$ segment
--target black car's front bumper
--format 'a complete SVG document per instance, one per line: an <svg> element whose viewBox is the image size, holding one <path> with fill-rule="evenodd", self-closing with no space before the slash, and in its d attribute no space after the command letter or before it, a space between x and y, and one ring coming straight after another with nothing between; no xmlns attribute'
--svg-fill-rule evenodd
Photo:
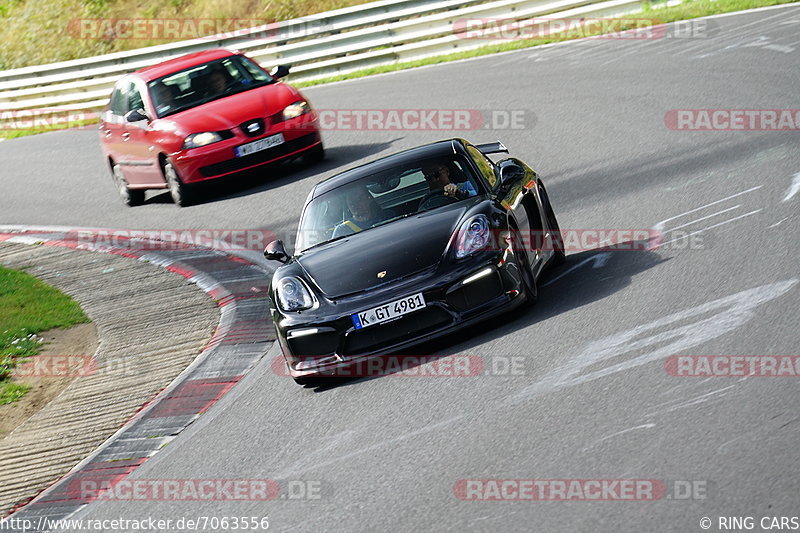
<svg viewBox="0 0 800 533"><path fill-rule="evenodd" d="M287 313L273 309L272 315L278 338L292 378L332 372L369 357L391 354L424 341L443 335L509 310L524 302L521 277L516 261L510 261L507 253L486 253L479 257L469 258L443 272L439 269L432 269L363 294L337 300L320 302L320 307L310 312ZM350 316L354 314L421 291L427 304L425 308L377 325L356 329Z"/></svg>

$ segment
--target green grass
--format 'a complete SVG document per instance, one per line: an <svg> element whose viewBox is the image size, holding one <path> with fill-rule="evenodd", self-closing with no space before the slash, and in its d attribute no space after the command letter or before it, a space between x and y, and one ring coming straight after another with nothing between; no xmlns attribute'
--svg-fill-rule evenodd
<svg viewBox="0 0 800 533"><path fill-rule="evenodd" d="M201 19L205 20L248 21L254 20L265 23L290 19L365 3L370 0L96 0L0 0L0 70L62 61L140 48L183 39L136 39L103 34L96 38L84 38L78 29L83 20Z"/></svg>
<svg viewBox="0 0 800 533"><path fill-rule="evenodd" d="M16 401L27 391L27 387L10 381L10 376L17 359L32 356L38 354L42 344L38 333L55 328L63 328L90 321L78 304L64 293L26 273L0 266L0 405Z"/></svg>
<svg viewBox="0 0 800 533"><path fill-rule="evenodd" d="M416 60L372 67L344 74L296 83L292 84L300 88L359 78L376 74L392 72L430 65L527 48L579 38L568 33L540 39L514 40L509 42L489 45L471 50ZM651 17L661 23L666 23L712 15L774 5L794 3L799 0L688 0L677 6L671 7L653 7L649 3L641 13L618 18L626 19ZM581 36L596 35L587 33ZM632 28L623 26L622 30Z"/></svg>
<svg viewBox="0 0 800 533"><path fill-rule="evenodd" d="M0 138L10 139L54 131L71 128L76 128L98 123L98 119L95 118L91 119L76 120L68 124L55 124L47 128L23 129L24 128L16 129L0 129Z"/></svg>
<svg viewBox="0 0 800 533"><path fill-rule="evenodd" d="M25 395L29 391L31 387L28 385L9 382L0 382L0 405L10 404L17 401Z"/></svg>

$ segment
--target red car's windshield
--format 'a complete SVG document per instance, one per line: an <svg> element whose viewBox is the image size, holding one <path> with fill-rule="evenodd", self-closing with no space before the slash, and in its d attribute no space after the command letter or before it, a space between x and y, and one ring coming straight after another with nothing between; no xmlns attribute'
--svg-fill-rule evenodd
<svg viewBox="0 0 800 533"><path fill-rule="evenodd" d="M148 83L148 87L158 119L235 93L248 90L274 82L272 77L252 61L242 56L234 55L223 59L195 66L163 77Z"/></svg>

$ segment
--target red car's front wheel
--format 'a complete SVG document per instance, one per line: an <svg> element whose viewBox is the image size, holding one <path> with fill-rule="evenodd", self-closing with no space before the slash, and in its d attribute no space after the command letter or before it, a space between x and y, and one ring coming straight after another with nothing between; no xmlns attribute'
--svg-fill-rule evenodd
<svg viewBox="0 0 800 533"><path fill-rule="evenodd" d="M182 207L190 205L191 195L190 186L181 181L177 171L171 161L166 160L163 165L163 172L171 197L176 205Z"/></svg>

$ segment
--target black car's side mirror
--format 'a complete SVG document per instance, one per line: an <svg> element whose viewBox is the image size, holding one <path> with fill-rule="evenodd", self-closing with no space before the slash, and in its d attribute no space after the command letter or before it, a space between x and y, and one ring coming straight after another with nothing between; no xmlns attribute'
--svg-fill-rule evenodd
<svg viewBox="0 0 800 533"><path fill-rule="evenodd" d="M291 67L291 65L279 65L273 69L269 74L274 78L279 79L284 77L288 75Z"/></svg>
<svg viewBox="0 0 800 533"><path fill-rule="evenodd" d="M125 114L125 120L128 122L134 122L149 121L149 118L145 112L141 109L135 109L137 110L132 110Z"/></svg>
<svg viewBox="0 0 800 533"><path fill-rule="evenodd" d="M514 182L521 181L525 176L525 169L512 159L507 159L498 163L500 170L500 181L502 186L507 186Z"/></svg>
<svg viewBox="0 0 800 533"><path fill-rule="evenodd" d="M283 243L281 240L276 240L269 243L266 247L264 251L264 257L269 260L278 261L282 263L287 263L289 258Z"/></svg>

